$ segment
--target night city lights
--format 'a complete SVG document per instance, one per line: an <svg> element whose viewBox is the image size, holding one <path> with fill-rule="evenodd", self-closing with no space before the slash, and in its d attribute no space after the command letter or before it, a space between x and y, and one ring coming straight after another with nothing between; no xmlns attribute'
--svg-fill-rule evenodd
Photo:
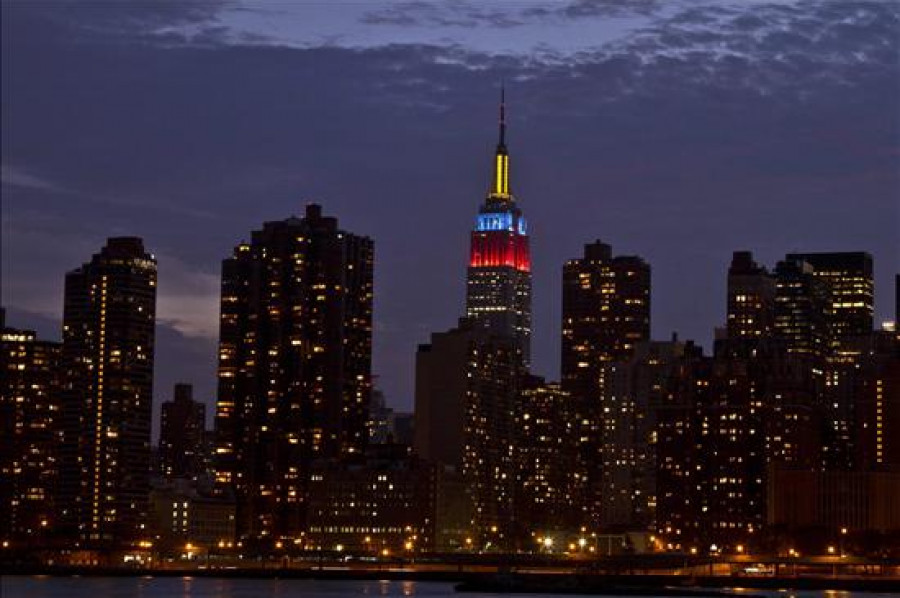
<svg viewBox="0 0 900 598"><path fill-rule="evenodd" d="M897 595L900 591L900 6L892 0L560 0L333 3L248 0L135 3L2 0L2 304L0 318L0 596L397 596L512 593L677 596Z"/></svg>

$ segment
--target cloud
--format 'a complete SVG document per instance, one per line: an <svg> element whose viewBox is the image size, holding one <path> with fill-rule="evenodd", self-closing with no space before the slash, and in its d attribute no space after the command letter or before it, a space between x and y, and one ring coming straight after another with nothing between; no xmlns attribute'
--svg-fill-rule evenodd
<svg viewBox="0 0 900 598"><path fill-rule="evenodd" d="M220 282L219 275L200 271L186 264L179 258L159 252L156 256L158 264L158 280L157 317L159 321L168 325L185 337L217 340L219 331L218 315L220 292Z"/></svg>
<svg viewBox="0 0 900 598"><path fill-rule="evenodd" d="M65 192L62 188L58 187L55 183L18 168L3 163L0 167L0 184L29 189L35 189L44 191Z"/></svg>
<svg viewBox="0 0 900 598"><path fill-rule="evenodd" d="M360 21L369 25L389 25L407 27L452 27L469 28L484 27L505 28L519 26L523 22L516 17L515 11L510 11L500 5L494 5L461 1L439 3L420 1L398 3L363 15Z"/></svg>
<svg viewBox="0 0 900 598"><path fill-rule="evenodd" d="M607 0L575 0L570 2L560 3L548 3L522 9L521 14L524 17L577 19L592 18L612 18L639 15L644 16L652 15L662 9L662 3L658 0L618 0L614 2Z"/></svg>
<svg viewBox="0 0 900 598"><path fill-rule="evenodd" d="M585 19L616 18L652 15L660 11L662 4L659 0L620 0L613 2L606 0L576 0L569 2L481 3L463 1L443 2L432 2L421 0L396 3L364 14L360 20L367 25L385 25L403 27L493 28L502 29L521 26L532 23L554 21L559 22L570 19Z"/></svg>

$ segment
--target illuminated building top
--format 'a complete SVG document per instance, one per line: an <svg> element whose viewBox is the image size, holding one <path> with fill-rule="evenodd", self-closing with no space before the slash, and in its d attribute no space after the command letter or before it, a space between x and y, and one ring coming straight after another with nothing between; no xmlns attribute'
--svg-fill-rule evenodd
<svg viewBox="0 0 900 598"><path fill-rule="evenodd" d="M530 272L530 259L527 235L527 223L510 191L509 174L509 157L506 145L505 93L501 91L499 127L499 140L495 151L493 180L490 190L477 218L472 236L470 267L488 267L509 266L523 272Z"/></svg>

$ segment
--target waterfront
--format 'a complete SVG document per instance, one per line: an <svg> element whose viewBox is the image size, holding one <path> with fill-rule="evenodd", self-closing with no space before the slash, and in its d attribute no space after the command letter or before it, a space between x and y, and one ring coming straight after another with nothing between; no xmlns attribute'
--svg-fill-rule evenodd
<svg viewBox="0 0 900 598"><path fill-rule="evenodd" d="M485 597L499 594L476 593L456 594L453 583L398 580L361 580L237 579L181 577L105 577L3 576L0 580L0 597L5 598L177 598L331 598L359 596L386 597L417 596L440 598L454 596ZM892 595L887 593L831 591L776 591L736 589L735 596L749 595L777 598L885 598ZM501 594L508 597L525 596L532 598L555 596L551 594Z"/></svg>

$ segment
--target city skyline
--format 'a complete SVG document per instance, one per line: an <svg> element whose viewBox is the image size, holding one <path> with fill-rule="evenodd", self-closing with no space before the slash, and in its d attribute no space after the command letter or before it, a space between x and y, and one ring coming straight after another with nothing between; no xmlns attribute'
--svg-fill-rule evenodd
<svg viewBox="0 0 900 598"><path fill-rule="evenodd" d="M768 268L788 252L869 250L876 258L876 320L892 318L890 275L899 269L896 242L896 114L897 84L888 31L898 14L888 5L867 5L854 13L846 31L828 25L844 9L802 4L744 12L725 2L730 11L665 9L652 26L635 14L615 41L647 56L650 32L679 31L677 18L717 15L717 26L767 31L772 22L795 23L805 15L831 34L832 52L794 85L779 77L749 83L752 101L724 92L740 72L706 52L680 63L687 78L678 86L664 78L665 62L659 56L637 68L612 46L568 67L581 81L564 87L564 68L547 59L530 67L520 52L492 59L473 50L461 58L438 44L425 59L377 43L353 55L341 46L302 48L224 40L163 42L160 30L206 20L209 15L75 13L67 24L38 9L4 4L4 138L3 300L11 326L37 328L41 338L58 338L63 274L113 232L140 235L160 260L160 318L154 400L159 404L176 380L195 384L197 398L212 406L216 333L208 330L216 319L217 263L254 225L300 213L305 203L319 200L353 230L377 240L374 372L393 406L411 409L414 347L461 316L466 230L492 173L486 172L499 80L506 79L517 165L514 184L534 224L534 370L558 380L561 264L577 255L583 243L600 237L624 253L644 256L654 270L653 338L667 338L674 329L710 349L714 326L724 325L725 274L732 250L749 249ZM189 87L186 81L212 73L228 54L264 62L279 82L274 88L262 80L257 94L236 99L239 111ZM40 83L60 89L87 126L112 109L140 142L131 149L135 164L158 164L159 168L124 166L120 155L130 139L106 125L88 131L51 119L65 155L34 145L52 132L41 125L62 107L51 93L31 108L24 102ZM184 123L188 148L176 146L179 136L149 127L190 106L209 108L198 124ZM69 51L73 67L110 92L111 106L88 85L75 95L52 60ZM359 89L395 62L415 75L391 79L406 100L383 89L367 101ZM296 85L318 65L340 64L356 75L326 79L314 93ZM761 77L776 62L768 49L752 45L744 51L746 72ZM140 69L140 85L121 85L127 65L163 67L174 54L181 60L177 78L168 79L155 68ZM325 142L321 151L286 149L319 116L336 117L312 129ZM121 45L123 56L101 70L89 69L101 41ZM165 84L171 82L158 107L140 103L143 85ZM237 163L246 177L226 189L210 180ZM141 51L120 35L127 20L150 37ZM200 139L228 122L225 154ZM279 134L250 100L279 114L290 134ZM46 68L32 81L18 78L31 61ZM816 54L797 39L781 40L788 50ZM711 113L705 97L717 92L728 96ZM289 106L273 99L279 87L300 103ZM696 74L712 67L721 79L705 83ZM265 150L256 156L240 149L246 140ZM275 61L273 46L283 48L286 64ZM666 92L667 104L641 94ZM255 124L263 137L240 137ZM763 139L762 132L787 145L782 149ZM389 152L376 140L397 138ZM706 48L689 35L682 43ZM590 16L612 22L624 16ZM487 60L484 72L469 67ZM823 101L803 103L809 94ZM80 222L75 232L63 224Z"/></svg>
<svg viewBox="0 0 900 598"><path fill-rule="evenodd" d="M669 587L674 579L745 578L773 588L900 579L900 112L900 4L801 0L582 0L487 4L394 0L344 11L252 0L124 5L2 2L2 294L0 302L0 558L14 572L178 573L318 570L340 578L367 572L463 576L466 562L488 583L553 572L572 591L621 578ZM53 295L62 280L61 312Z"/></svg>

